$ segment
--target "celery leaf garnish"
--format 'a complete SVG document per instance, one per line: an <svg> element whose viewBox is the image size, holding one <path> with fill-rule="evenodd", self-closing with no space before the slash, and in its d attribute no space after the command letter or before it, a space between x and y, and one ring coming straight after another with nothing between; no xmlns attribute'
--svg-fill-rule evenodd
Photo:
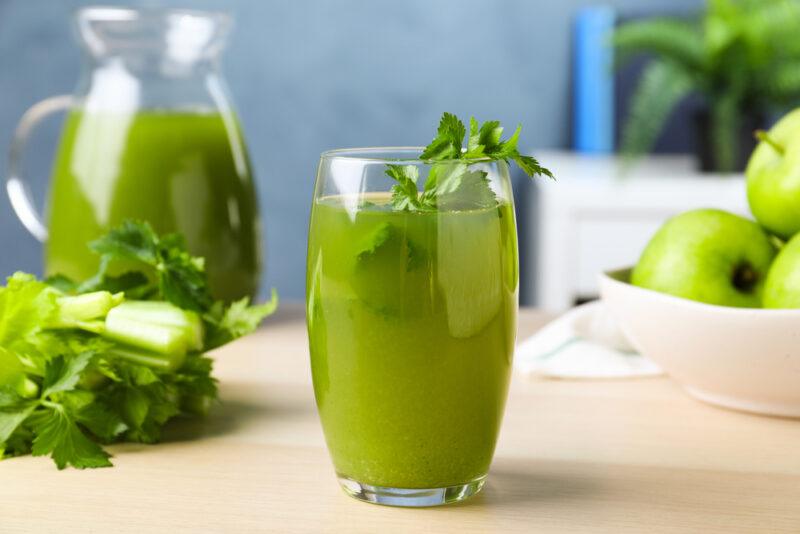
<svg viewBox="0 0 800 534"><path fill-rule="evenodd" d="M466 150L462 147L467 130L463 124L454 114L444 113L440 121L436 137L422 152L420 159L431 165L422 193L417 188L419 169L414 165L388 165L386 174L399 183L392 187L392 207L399 211L430 211L438 209L462 209L491 207L497 203L496 195L491 188L487 172L480 170L469 170L470 165L493 161L515 162L529 177L546 176L553 178L551 171L541 166L535 158L521 154L517 147L521 130L520 125L507 140L502 140L503 128L498 121L487 121L480 125L474 117L470 119L470 126Z"/></svg>
<svg viewBox="0 0 800 534"><path fill-rule="evenodd" d="M403 166L399 165L387 165L386 174L398 183L392 187L392 204L396 209L413 211L420 208L420 201L418 197L417 184L419 175L417 167L410 165Z"/></svg>

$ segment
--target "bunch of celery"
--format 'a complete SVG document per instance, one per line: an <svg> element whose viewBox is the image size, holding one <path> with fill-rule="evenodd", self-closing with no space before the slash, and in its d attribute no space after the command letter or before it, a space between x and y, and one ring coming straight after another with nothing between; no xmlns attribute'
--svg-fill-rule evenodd
<svg viewBox="0 0 800 534"><path fill-rule="evenodd" d="M202 354L250 332L278 306L274 292L271 302L251 307L247 298L228 305L211 299L201 258L190 257L179 235L157 236L147 223L127 222L88 246L101 257L99 273L80 284L59 276L41 282L29 274L15 273L0 290L0 458L24 454L50 455L60 469L70 465L77 468L110 466L109 456L101 444L123 441L157 442L165 423L179 414L204 415L217 395L216 381L211 375L212 361ZM123 266L131 270L112 276Z"/></svg>

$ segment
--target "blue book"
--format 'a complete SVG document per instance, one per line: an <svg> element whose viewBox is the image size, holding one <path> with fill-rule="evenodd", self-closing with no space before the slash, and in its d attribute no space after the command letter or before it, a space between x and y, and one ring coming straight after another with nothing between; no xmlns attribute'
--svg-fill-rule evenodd
<svg viewBox="0 0 800 534"><path fill-rule="evenodd" d="M610 41L615 24L616 14L613 8L602 6L580 9L576 16L574 26L574 36L573 76L574 82L573 123L573 149L579 152L590 153L608 153L614 150L614 107L613 50Z"/></svg>

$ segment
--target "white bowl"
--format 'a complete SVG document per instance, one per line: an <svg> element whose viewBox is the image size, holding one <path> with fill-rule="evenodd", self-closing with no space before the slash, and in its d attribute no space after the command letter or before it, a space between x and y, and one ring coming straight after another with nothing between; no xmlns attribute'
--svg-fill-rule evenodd
<svg viewBox="0 0 800 534"><path fill-rule="evenodd" d="M800 310L745 309L705 304L637 287L628 283L630 268L600 275L601 295L609 310L633 345L639 352L658 364L692 396L702 401L732 409L784 417L800 417Z"/></svg>

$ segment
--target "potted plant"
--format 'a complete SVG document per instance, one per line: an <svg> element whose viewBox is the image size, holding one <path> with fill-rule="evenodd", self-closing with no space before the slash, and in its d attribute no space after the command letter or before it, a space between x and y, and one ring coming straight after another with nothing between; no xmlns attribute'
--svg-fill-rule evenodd
<svg viewBox="0 0 800 534"><path fill-rule="evenodd" d="M642 155L651 148L676 105L691 94L702 94L706 107L696 116L698 152L701 170L727 172L741 170L752 147L752 129L763 126L770 111L787 107L800 99L800 0L708 0L706 12L694 20L662 17L635 21L620 26L613 35L618 66L637 54L648 53L653 58L645 67L634 94L622 133L621 151L628 156Z"/></svg>

